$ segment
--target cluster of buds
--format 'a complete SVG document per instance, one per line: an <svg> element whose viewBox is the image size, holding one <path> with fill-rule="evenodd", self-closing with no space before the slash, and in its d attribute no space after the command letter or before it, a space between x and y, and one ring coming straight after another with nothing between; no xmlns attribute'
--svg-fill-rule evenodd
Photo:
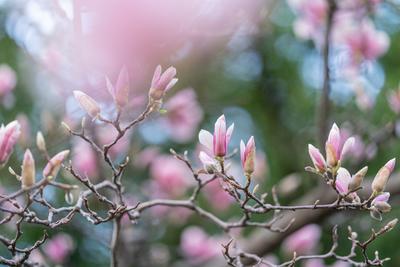
<svg viewBox="0 0 400 267"><path fill-rule="evenodd" d="M317 148L310 144L308 145L308 149L310 157L312 161L317 172L323 173L329 170L334 174L340 166L342 161L347 153L352 149L354 142L354 137L352 137L345 139L342 137L338 126L334 123L329 133L328 139L325 144L326 160L321 153Z"/></svg>
<svg viewBox="0 0 400 267"><path fill-rule="evenodd" d="M154 73L149 91L149 98L152 105L160 103L166 92L170 89L177 83L178 79L176 77L176 69L173 67L169 67L163 74L160 64L156 69ZM122 67L114 86L108 77L106 77L106 87L113 99L115 104L119 110L127 105L129 101L130 81L128 70L126 67ZM81 91L77 90L73 92L74 96L83 110L94 120L100 117L101 109L99 103L94 99L92 97Z"/></svg>
<svg viewBox="0 0 400 267"><path fill-rule="evenodd" d="M204 146L206 151L200 151L199 157L204 166L204 168L208 173L212 173L218 169L217 163L223 164L225 158L228 152L228 148L234 128L234 122L227 129L225 116L221 115L217 120L214 127L214 132L212 135L209 131L202 129L199 133L199 141ZM240 145L240 150L241 162L244 172L247 177L251 176L255 169L255 158L256 148L254 138L252 135L246 145L242 139Z"/></svg>
<svg viewBox="0 0 400 267"><path fill-rule="evenodd" d="M7 126L1 125L0 130L0 166L4 166L7 162L14 149L15 144L16 144L21 133L20 126L20 125L17 121L13 121L6 125Z"/></svg>

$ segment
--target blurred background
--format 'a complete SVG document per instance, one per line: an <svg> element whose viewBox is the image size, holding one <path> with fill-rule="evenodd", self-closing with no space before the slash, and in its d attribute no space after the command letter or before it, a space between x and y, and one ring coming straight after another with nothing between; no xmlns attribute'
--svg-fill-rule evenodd
<svg viewBox="0 0 400 267"><path fill-rule="evenodd" d="M168 153L171 147L180 152L187 150L195 165L199 168L197 133L202 128L211 131L216 118L225 113L228 123L236 123L230 151L239 147L239 141L254 134L257 144L257 158L256 183L260 184L260 191L270 192L273 185L277 185L282 204L288 204L308 194L322 183L317 177L305 172L304 167L311 164L307 151L307 143L318 144L316 122L323 79L323 38L327 1L229 0L152 0L144 1L122 0L0 0L0 122L5 123L18 119L22 126L22 137L9 165L19 167L25 148L33 148L39 171L45 164L34 144L37 130L44 133L49 151L53 154L65 148L71 148L72 165L95 182L105 179L104 167L93 150L80 140L68 136L59 124L63 120L72 127L79 127L84 114L72 96L72 90L83 90L100 103L105 116L112 117L115 111L106 88L105 76L114 83L122 66L127 66L130 76L130 103L122 119L127 120L142 111L155 67L160 63L164 69L172 65L177 68L179 83L168 93L163 107L166 111L151 118L118 143L112 153L114 160L120 160L129 154L132 163L123 180L130 203L157 197L185 198L193 185L188 170ZM342 134L356 136L356 146L346 165L352 173L368 164L370 178L389 159L398 156L400 145L397 135L400 125L397 121L400 110L399 76L400 58L400 0L340 1L334 21L329 58L331 74L331 109L328 126L335 121L343 129ZM216 266L223 263L220 244L229 240L218 228L185 210L158 208L148 212L133 226L127 218L124 225L122 260L127 266ZM51 237L44 247L30 257L51 266L109 266L108 244L112 224L92 225L78 215L70 225L49 232ZM398 194L392 194L391 201L393 212L384 215L383 223L370 218L369 214L331 213L313 222L296 235L264 252L272 261L290 260L292 251L306 247L303 253L327 251L331 245L330 230L334 224L340 224L341 246L338 252L347 253L350 244L346 242L347 224L367 238L371 228L376 228L400 214ZM208 185L201 197L201 206L225 219L238 218L239 210L227 193L217 183ZM393 258L384 266L400 266L400 257L396 244L400 231L396 229L374 243L372 250L379 250L381 256ZM93 123L90 127L99 144L106 144L115 132L100 123ZM5 169L0 170L1 192L14 192L20 185ZM24 242L30 243L41 235L41 227L26 226ZM65 196L60 192L47 189L48 198L59 206L65 205ZM239 157L235 155L230 171L238 180L242 179ZM336 262L308 261L298 266L340 266ZM238 239L252 238L257 230L247 230L235 233ZM72 183L74 179L65 173L57 179ZM12 233L12 226L2 226L1 232ZM0 255L8 253L0 248Z"/></svg>

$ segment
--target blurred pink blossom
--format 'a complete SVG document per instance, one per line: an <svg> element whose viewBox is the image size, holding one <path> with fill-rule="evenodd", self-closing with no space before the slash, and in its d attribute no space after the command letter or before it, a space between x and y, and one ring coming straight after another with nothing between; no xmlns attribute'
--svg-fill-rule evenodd
<svg viewBox="0 0 400 267"><path fill-rule="evenodd" d="M0 98L4 96L9 93L15 88L17 80L15 71L9 66L6 64L1 64L0 67Z"/></svg>
<svg viewBox="0 0 400 267"><path fill-rule="evenodd" d="M214 207L216 210L223 211L229 208L230 206L234 201L233 197L228 194L223 188L223 187L218 179L216 179L205 186L203 190L204 193L206 198L212 207Z"/></svg>
<svg viewBox="0 0 400 267"><path fill-rule="evenodd" d="M319 226L315 224L311 224L303 227L295 232L285 239L282 245L283 250L289 255L292 255L295 250L298 255L303 255L312 253L316 250L321 234L321 230Z"/></svg>
<svg viewBox="0 0 400 267"><path fill-rule="evenodd" d="M183 143L187 142L192 139L196 132L199 124L203 117L203 112L196 98L197 98L195 91L191 88L187 88L182 90L175 94L166 102L164 106L167 111L167 114L161 118L163 124L164 124L169 135L173 140L179 143Z"/></svg>
<svg viewBox="0 0 400 267"><path fill-rule="evenodd" d="M97 167L97 160L96 153L90 145L86 142L80 140L75 142L72 150L72 162L73 166L79 174L93 178L97 178L96 177L98 173Z"/></svg>
<svg viewBox="0 0 400 267"><path fill-rule="evenodd" d="M385 32L376 30L372 22L366 19L357 25L356 25L350 30L348 30L344 37L345 45L349 48L352 59L352 63L357 65L364 60L374 60L383 55L387 51L389 46L390 40L388 36Z"/></svg>
<svg viewBox="0 0 400 267"><path fill-rule="evenodd" d="M221 249L220 245L216 239L207 235L202 229L198 227L193 226L185 229L181 236L181 240L180 247L183 254L187 260L195 264L199 264L204 262L214 257L220 253Z"/></svg>
<svg viewBox="0 0 400 267"><path fill-rule="evenodd" d="M153 177L154 181L161 192L163 192L173 197L179 197L183 195L192 183L192 177L190 172L187 168L184 163L178 160L172 156L162 155L154 159L150 169L151 176Z"/></svg>
<svg viewBox="0 0 400 267"><path fill-rule="evenodd" d="M392 90L388 92L387 96L387 100L389 104L389 106L395 114L399 114L400 112L400 87L396 90Z"/></svg>
<svg viewBox="0 0 400 267"><path fill-rule="evenodd" d="M74 249L74 242L70 235L64 233L60 233L55 236L46 242L44 246L44 252L49 259L53 262L57 264L61 264L65 262Z"/></svg>
<svg viewBox="0 0 400 267"><path fill-rule="evenodd" d="M135 167L143 169L149 167L154 159L158 156L160 155L160 151L158 147L145 147L144 149L140 151L135 154L134 163L133 163Z"/></svg>

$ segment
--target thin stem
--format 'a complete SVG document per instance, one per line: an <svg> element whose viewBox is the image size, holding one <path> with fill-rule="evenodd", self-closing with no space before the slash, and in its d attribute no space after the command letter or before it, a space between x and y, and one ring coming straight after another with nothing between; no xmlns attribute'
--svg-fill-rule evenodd
<svg viewBox="0 0 400 267"><path fill-rule="evenodd" d="M110 247L111 253L111 261L110 266L113 267L118 267L118 258L117 260L118 244L119 239L121 224L121 216L117 216L113 221L113 230Z"/></svg>

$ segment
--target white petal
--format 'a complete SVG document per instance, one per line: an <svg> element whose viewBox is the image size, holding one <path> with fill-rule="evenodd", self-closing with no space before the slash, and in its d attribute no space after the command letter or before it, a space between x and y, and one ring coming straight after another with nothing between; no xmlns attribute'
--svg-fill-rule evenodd
<svg viewBox="0 0 400 267"><path fill-rule="evenodd" d="M213 135L208 131L201 129L199 133L199 139L200 143L210 150L211 152L213 149Z"/></svg>

